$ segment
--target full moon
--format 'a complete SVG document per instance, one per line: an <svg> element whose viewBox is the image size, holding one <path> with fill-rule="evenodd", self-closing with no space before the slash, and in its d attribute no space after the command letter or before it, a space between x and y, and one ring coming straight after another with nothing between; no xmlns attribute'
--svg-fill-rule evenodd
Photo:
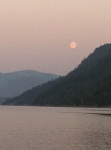
<svg viewBox="0 0 111 150"><path fill-rule="evenodd" d="M77 46L76 42L71 42L70 44L70 48L72 48L73 49L77 47Z"/></svg>

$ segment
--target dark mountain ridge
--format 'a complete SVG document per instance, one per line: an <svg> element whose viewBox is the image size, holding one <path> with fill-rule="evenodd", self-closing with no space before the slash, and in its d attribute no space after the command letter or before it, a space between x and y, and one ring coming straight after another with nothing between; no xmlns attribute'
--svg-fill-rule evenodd
<svg viewBox="0 0 111 150"><path fill-rule="evenodd" d="M61 77L53 81L51 81L40 86L36 87L31 90L29 90L21 95L15 98L5 102L4 104L15 105L39 105L62 106L107 106L111 105L111 44L106 44L98 48L91 54L85 59L84 59L78 67L72 71L66 76L65 77Z"/></svg>

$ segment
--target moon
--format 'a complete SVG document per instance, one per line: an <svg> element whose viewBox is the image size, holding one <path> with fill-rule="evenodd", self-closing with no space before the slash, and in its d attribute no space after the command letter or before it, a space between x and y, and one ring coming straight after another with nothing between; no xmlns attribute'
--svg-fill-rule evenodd
<svg viewBox="0 0 111 150"><path fill-rule="evenodd" d="M77 47L77 43L75 42L71 42L70 44L70 48L75 49Z"/></svg>

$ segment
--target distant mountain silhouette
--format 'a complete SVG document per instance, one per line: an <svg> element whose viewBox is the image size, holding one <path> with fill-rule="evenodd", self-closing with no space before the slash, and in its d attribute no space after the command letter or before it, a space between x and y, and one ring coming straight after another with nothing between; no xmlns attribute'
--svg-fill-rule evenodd
<svg viewBox="0 0 111 150"><path fill-rule="evenodd" d="M51 81L40 86L36 87L31 90L29 90L21 95L15 98L5 102L4 104L11 105L26 105L53 106L110 106L111 104L111 44L106 44L98 48L91 54L85 59L82 61L80 65L66 76L65 77L61 77L53 81Z"/></svg>
<svg viewBox="0 0 111 150"><path fill-rule="evenodd" d="M8 73L0 73L0 97L12 97L17 96L21 94L25 91L35 86L37 86L46 82L53 79L57 78L58 76L51 74L38 72L38 71L29 70L25 70L23 71L14 72Z"/></svg>
<svg viewBox="0 0 111 150"><path fill-rule="evenodd" d="M0 97L0 105L4 102L6 102L4 101L8 98L6 97Z"/></svg>

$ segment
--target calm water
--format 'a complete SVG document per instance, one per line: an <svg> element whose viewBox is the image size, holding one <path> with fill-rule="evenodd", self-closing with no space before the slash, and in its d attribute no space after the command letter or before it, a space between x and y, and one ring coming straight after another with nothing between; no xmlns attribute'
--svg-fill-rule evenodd
<svg viewBox="0 0 111 150"><path fill-rule="evenodd" d="M102 115L105 114L111 114L111 108L106 108L108 109L103 108L99 109L95 108L66 108L32 107L7 107L1 106L0 109L0 150L111 150L111 116L109 115Z"/></svg>

